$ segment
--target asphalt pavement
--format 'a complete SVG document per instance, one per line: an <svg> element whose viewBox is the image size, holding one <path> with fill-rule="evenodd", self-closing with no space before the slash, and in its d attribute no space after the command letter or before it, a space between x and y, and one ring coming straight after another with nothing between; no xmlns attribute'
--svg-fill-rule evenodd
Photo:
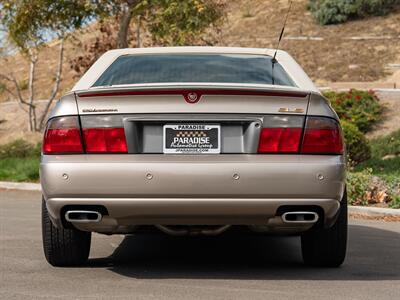
<svg viewBox="0 0 400 300"><path fill-rule="evenodd" d="M387 222L356 220L350 220L348 254L344 265L337 269L310 268L302 264L299 237L245 236L229 236L193 238L172 237L161 235L133 236L115 236L93 235L90 259L85 266L77 268L56 268L48 265L43 256L40 223L40 211L41 197L39 192L0 190L0 299L170 299L357 299L400 299L400 222Z"/></svg>

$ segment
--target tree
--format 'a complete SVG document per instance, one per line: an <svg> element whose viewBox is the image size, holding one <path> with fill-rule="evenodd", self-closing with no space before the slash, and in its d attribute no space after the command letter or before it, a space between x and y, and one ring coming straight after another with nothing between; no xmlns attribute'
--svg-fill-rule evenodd
<svg viewBox="0 0 400 300"><path fill-rule="evenodd" d="M30 67L28 85L28 95L26 98L21 91L21 87L15 75L11 72L7 74L4 70L0 70L0 80L9 84L3 84L5 90L13 96L18 102L21 108L28 113L29 131L39 131L43 129L48 111L58 92L62 75L62 68L64 57L64 40L70 31L79 27L87 21L89 17L93 15L93 11L82 1L78 1L74 2L65 0L54 1L48 0L36 0L32 1L26 0L17 1L7 0L0 0L1 13L0 14L1 26L7 30L8 39L13 43L23 56L29 63ZM36 70L40 51L46 46L46 41L50 38L55 38L59 40L59 50L57 68L55 74L55 81L45 105L44 111L38 116L35 95L35 88Z"/></svg>
<svg viewBox="0 0 400 300"><path fill-rule="evenodd" d="M62 68L64 57L64 40L73 31L92 20L105 21L113 20L118 22L117 34L115 42L101 43L103 47L96 47L89 56L79 57L75 62L74 70L85 70L102 52L115 47L120 48L129 46L129 31L132 20L136 21L136 29L137 47L141 44L141 28L144 27L155 44L166 45L182 45L191 43L209 26L217 23L223 14L223 0L74 0L54 0L0 0L0 25L7 30L8 37L28 62L30 66L28 86L28 94L25 98L17 79L13 74L6 74L0 69L0 80L8 83L6 89L18 102L21 107L29 114L29 130L34 131L39 131L43 128L47 114L59 89L62 73ZM38 116L35 100L35 82L39 53L46 46L46 42L52 38L59 39L59 53L54 85L48 98L43 112Z"/></svg>
<svg viewBox="0 0 400 300"><path fill-rule="evenodd" d="M98 27L102 34L96 38L92 44L83 46L85 50L83 54L71 60L71 68L75 70L78 75L86 71L101 54L110 49L129 47L130 43L131 25L134 24L136 29L136 42L134 46L139 47L143 45L142 36L146 36L147 46L154 45L158 45L175 46L199 44L212 44L212 42L202 38L202 33L209 27L219 25L224 15L225 2L222 0L150 0L146 1L132 0L95 0L96 6L95 13L100 23ZM75 45L82 45L79 41Z"/></svg>
<svg viewBox="0 0 400 300"><path fill-rule="evenodd" d="M150 33L153 41L159 44L172 46L189 44L208 27L217 23L223 15L224 2L212 0L153 0L151 1L135 1L139 3L131 9L130 13L134 20L144 22ZM128 35L124 28L120 26L120 34L118 36L118 45L127 45Z"/></svg>
<svg viewBox="0 0 400 300"><path fill-rule="evenodd" d="M177 0L157 0L144 16L144 20L147 22L149 30L155 42L163 45L176 46L191 44L198 38L205 29L212 25L216 25L223 15L224 9L224 2L212 0L187 0L183 1Z"/></svg>
<svg viewBox="0 0 400 300"><path fill-rule="evenodd" d="M128 46L128 38L129 26L130 24L135 11L135 7L139 5L141 1L133 0L127 0L126 2L121 5L120 18L120 24L118 34L117 47L120 48L127 48Z"/></svg>
<svg viewBox="0 0 400 300"><path fill-rule="evenodd" d="M223 10L226 3L222 0L93 0L92 4L95 12L99 19L109 18L113 18L119 21L119 26L117 38L117 48L126 48L129 44L128 40L129 31L129 27L133 19L137 23L143 22L151 34L154 40L165 45L183 45L189 43L195 36L199 34L209 26L217 23L223 15Z"/></svg>

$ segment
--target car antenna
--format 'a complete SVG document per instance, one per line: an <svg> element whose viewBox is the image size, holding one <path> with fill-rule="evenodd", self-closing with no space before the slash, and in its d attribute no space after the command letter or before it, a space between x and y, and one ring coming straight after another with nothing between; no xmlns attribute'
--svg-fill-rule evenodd
<svg viewBox="0 0 400 300"><path fill-rule="evenodd" d="M272 60L271 59L272 65L272 72L271 76L272 78L272 82L273 86L275 84L274 73L274 66L277 62L276 58L277 52L279 49L280 43L282 39L284 32L287 20L290 13L291 8L292 4L292 0L290 0L289 3L288 11L287 11L286 15L280 35L278 41Z"/></svg>

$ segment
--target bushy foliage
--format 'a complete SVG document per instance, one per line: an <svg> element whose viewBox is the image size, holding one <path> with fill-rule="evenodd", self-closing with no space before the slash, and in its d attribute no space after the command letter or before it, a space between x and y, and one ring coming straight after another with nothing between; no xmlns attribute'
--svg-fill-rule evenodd
<svg viewBox="0 0 400 300"><path fill-rule="evenodd" d="M18 139L14 141L7 144L3 145L0 146L0 159L17 158L38 157L40 156L41 148L40 144L34 145L22 139Z"/></svg>
<svg viewBox="0 0 400 300"><path fill-rule="evenodd" d="M37 182L39 179L39 166L40 162L38 158L29 157L25 158L12 158L0 159L0 180L22 182Z"/></svg>
<svg viewBox="0 0 400 300"><path fill-rule="evenodd" d="M376 138L371 141L371 146L375 157L378 158L382 158L385 156L390 155L399 156L400 154L400 130L397 130L385 136L383 136Z"/></svg>
<svg viewBox="0 0 400 300"><path fill-rule="evenodd" d="M224 1L208 0L159 0L153 1L151 6L154 13L148 14L146 21L153 40L159 45L177 46L190 45L194 44L199 35L203 33L205 29L212 25L216 25L223 15L223 10L225 6Z"/></svg>
<svg viewBox="0 0 400 300"><path fill-rule="evenodd" d="M363 133L359 131L359 130L355 125L350 123L346 121L342 121L341 124L343 130L346 147L347 153L347 157L351 165L355 165L361 162L365 161L371 157L371 149L369 144Z"/></svg>
<svg viewBox="0 0 400 300"><path fill-rule="evenodd" d="M5 84L0 82L0 94L2 94L6 89L6 88Z"/></svg>
<svg viewBox="0 0 400 300"><path fill-rule="evenodd" d="M356 204L361 205L368 205L368 200L366 196L366 191L368 191L371 184L372 178L372 172L370 169L366 169L360 172L347 172L347 186L348 200L349 204L354 205Z"/></svg>
<svg viewBox="0 0 400 300"><path fill-rule="evenodd" d="M60 1L46 0L16 1L11 0L0 0L0 24L7 30L7 34L10 40L23 52L30 52L31 48L44 44L51 35L59 36L76 29L87 23L94 14L94 10L90 4L90 1L76 1L58 0Z"/></svg>
<svg viewBox="0 0 400 300"><path fill-rule="evenodd" d="M208 29L213 27L216 28L221 25L225 15L225 0L154 0L150 1L129 1L133 4L132 17L132 23L135 23L135 28L128 26L126 37L127 46L145 47L158 46L208 45L212 45L218 41L210 35L206 34ZM119 22L115 22L115 18L118 20L122 18L121 6L118 2L111 0L98 0L103 4L102 8L97 8L102 12L98 13L99 21L98 27L99 33L94 40L84 46L84 50L82 54L70 60L70 66L76 73L77 77L83 74L104 52L119 47L121 26ZM82 42L76 39L71 42L77 47L83 47Z"/></svg>
<svg viewBox="0 0 400 300"><path fill-rule="evenodd" d="M380 120L382 109L379 99L373 91L351 90L347 92L327 92L323 94L330 101L332 106L339 116L341 120L344 120L354 124L361 132L366 133L371 128L374 123Z"/></svg>
<svg viewBox="0 0 400 300"><path fill-rule="evenodd" d="M393 184L399 186L399 192L400 190L400 129L385 136L383 136L370 140L369 143L371 147L371 159L368 160L357 165L355 168L358 171L363 169L368 168L372 169L374 175L385 176L385 179L389 179L386 177L392 177L397 184Z"/></svg>
<svg viewBox="0 0 400 300"><path fill-rule="evenodd" d="M39 169L41 146L40 144L34 145L22 139L18 139L5 145L0 145L0 180L13 181L38 181L39 177Z"/></svg>
<svg viewBox="0 0 400 300"><path fill-rule="evenodd" d="M400 209L400 195L396 195L390 203L389 206L390 208L399 209Z"/></svg>
<svg viewBox="0 0 400 300"><path fill-rule="evenodd" d="M366 168L361 171L355 172L347 172L347 182L348 202L352 205L369 205L386 203L390 208L400 208L400 183L398 179L390 180L377 176L374 176L372 169Z"/></svg>
<svg viewBox="0 0 400 300"><path fill-rule="evenodd" d="M390 13L395 6L400 5L400 0L310 0L309 4L309 8L318 23L322 25L334 24L346 22L348 19L361 18L370 15L384 15Z"/></svg>

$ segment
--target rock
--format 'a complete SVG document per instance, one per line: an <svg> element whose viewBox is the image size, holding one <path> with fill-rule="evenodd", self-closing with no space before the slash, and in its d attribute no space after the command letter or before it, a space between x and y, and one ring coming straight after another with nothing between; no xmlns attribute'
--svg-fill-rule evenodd
<svg viewBox="0 0 400 300"><path fill-rule="evenodd" d="M388 154L390 155L385 155L382 159L382 160L386 160L395 158L398 157L394 154Z"/></svg>
<svg viewBox="0 0 400 300"><path fill-rule="evenodd" d="M388 196L386 192L384 191L381 191L377 192L376 196L376 200L378 203L382 203L386 202Z"/></svg>
<svg viewBox="0 0 400 300"><path fill-rule="evenodd" d="M359 65L355 64L351 64L347 67L350 69L355 69L359 68Z"/></svg>

